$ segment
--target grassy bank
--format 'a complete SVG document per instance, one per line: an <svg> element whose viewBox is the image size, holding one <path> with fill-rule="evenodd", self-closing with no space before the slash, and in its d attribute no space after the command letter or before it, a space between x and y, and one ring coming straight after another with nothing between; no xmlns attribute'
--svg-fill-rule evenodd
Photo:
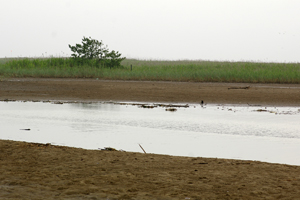
<svg viewBox="0 0 300 200"><path fill-rule="evenodd" d="M186 60L180 61L154 61L127 59L122 62L123 67L114 69L105 68L97 65L94 61L90 61L83 63L79 63L70 58L47 58L31 59L26 58L22 59L0 59L0 76L5 77L40 77L48 78L52 77L67 78L95 78L104 79L127 80L141 80L164 81L183 81L206 82L238 82L261 83L300 83L300 63L267 63L245 62L225 62L203 61L190 61Z"/></svg>

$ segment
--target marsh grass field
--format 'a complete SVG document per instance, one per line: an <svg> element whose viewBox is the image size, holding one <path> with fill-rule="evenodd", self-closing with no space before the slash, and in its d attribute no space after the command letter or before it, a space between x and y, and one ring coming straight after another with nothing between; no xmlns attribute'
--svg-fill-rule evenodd
<svg viewBox="0 0 300 200"><path fill-rule="evenodd" d="M71 58L57 58L53 57L51 58L0 58L0 77L17 77L56 78L96 78L110 80L130 80L161 81L204 82L224 82L247 83L285 83L296 84L300 83L300 63L272 63L250 62L233 62L203 61L182 60L172 61L125 59L121 62L122 67L114 68L101 67L95 60L89 60L82 62L78 62Z"/></svg>

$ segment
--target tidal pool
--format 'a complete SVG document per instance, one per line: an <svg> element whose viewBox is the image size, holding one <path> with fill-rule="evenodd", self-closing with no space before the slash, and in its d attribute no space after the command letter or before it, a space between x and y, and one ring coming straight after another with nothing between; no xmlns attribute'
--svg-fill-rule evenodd
<svg viewBox="0 0 300 200"><path fill-rule="evenodd" d="M61 104L37 102L0 102L0 139L31 142L46 143L91 149L110 147L135 152L142 152L139 143L149 153L164 154L181 156L210 157L249 160L253 160L296 165L300 165L300 109L296 107L263 107L253 106L217 105L203 106L190 104L189 107L176 107L176 112L166 111L167 107L162 107L155 104L149 104L151 108L144 108L140 105L131 103L116 103L110 102L88 103L65 103Z"/></svg>

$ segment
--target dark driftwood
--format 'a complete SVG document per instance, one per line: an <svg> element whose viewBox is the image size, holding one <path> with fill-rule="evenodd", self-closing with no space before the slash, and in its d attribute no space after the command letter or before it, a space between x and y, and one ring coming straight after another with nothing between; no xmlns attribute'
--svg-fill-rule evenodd
<svg viewBox="0 0 300 200"><path fill-rule="evenodd" d="M229 87L228 90L231 89L249 89L250 87L251 86L247 86L245 87Z"/></svg>

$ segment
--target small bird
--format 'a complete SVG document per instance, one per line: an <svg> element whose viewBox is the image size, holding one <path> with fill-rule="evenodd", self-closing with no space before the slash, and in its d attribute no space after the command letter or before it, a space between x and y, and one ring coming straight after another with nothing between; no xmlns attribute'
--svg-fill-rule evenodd
<svg viewBox="0 0 300 200"><path fill-rule="evenodd" d="M203 107L204 101L202 99L200 104L201 106L202 107Z"/></svg>

